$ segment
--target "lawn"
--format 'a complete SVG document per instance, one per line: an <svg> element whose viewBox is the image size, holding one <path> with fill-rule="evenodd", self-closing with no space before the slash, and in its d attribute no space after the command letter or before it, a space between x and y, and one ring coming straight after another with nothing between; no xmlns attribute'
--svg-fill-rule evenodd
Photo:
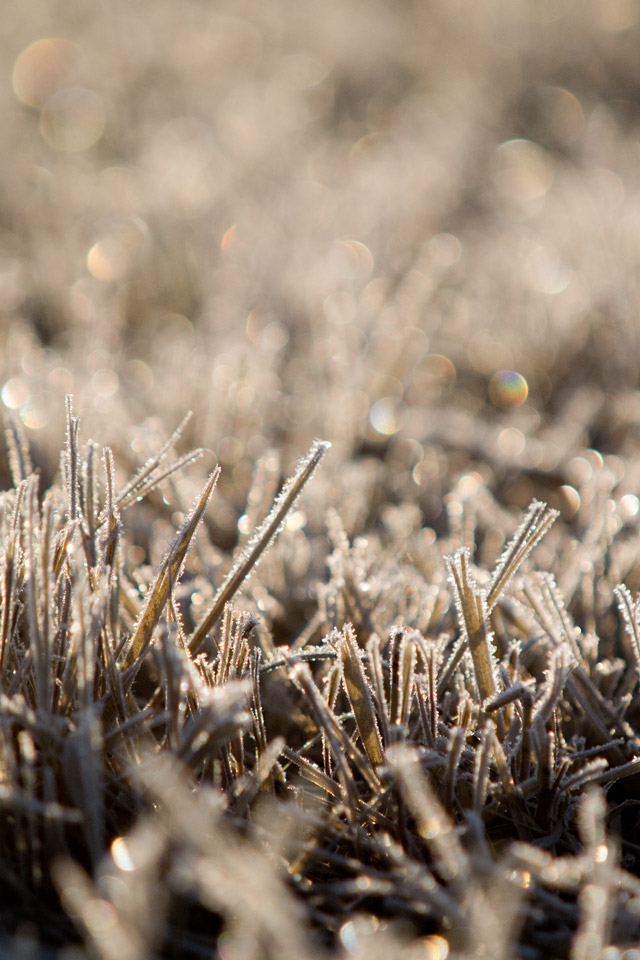
<svg viewBox="0 0 640 960"><path fill-rule="evenodd" d="M639 0L323 0L145 0L99 4L90 0L24 0L5 9L0 27L0 402L6 437L0 463L0 953L35 960L472 960L638 960L640 949L640 6Z"/></svg>

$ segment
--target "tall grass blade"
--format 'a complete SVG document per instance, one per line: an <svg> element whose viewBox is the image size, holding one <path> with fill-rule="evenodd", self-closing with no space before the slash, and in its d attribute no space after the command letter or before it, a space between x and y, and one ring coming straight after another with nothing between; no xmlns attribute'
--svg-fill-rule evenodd
<svg viewBox="0 0 640 960"><path fill-rule="evenodd" d="M328 442L316 440L307 455L300 463L297 471L285 484L270 512L251 538L245 549L239 557L217 593L212 608L197 627L189 641L189 647L192 654L197 654L202 648L209 633L218 620L226 604L231 600L262 555L277 535L296 500L330 446Z"/></svg>

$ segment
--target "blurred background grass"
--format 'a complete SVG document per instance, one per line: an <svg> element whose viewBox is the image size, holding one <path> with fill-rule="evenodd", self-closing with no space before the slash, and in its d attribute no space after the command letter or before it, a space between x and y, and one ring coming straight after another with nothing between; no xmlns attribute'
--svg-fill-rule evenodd
<svg viewBox="0 0 640 960"><path fill-rule="evenodd" d="M460 474L487 483L503 505L523 508L534 494L549 500L572 523L597 470L616 484L630 516L638 512L640 173L640 4L634 0L556 0L552 2L373 0L186 2L93 3L28 0L5 9L0 26L2 149L0 160L0 397L23 421L46 480L55 472L63 431L63 395L73 391L85 433L112 445L122 471L131 471L191 408L195 412L186 440L212 449L224 474L210 513L213 540L224 549L234 546L255 459L277 448L287 468L320 435L336 447L316 493L320 506L339 505L351 531L384 521L385 509L411 503L412 511L395 515L393 535L420 524L443 526L442 496Z"/></svg>
<svg viewBox="0 0 640 960"><path fill-rule="evenodd" d="M611 610L616 582L640 589L639 281L640 231L640 3L635 0L331 0L138 1L26 0L6 5L0 23L0 401L25 427L44 490L56 473L64 436L64 395L73 392L82 435L111 446L123 484L193 409L180 449L208 447L208 459L131 512L122 549L126 574L144 585L215 460L224 470L206 517L210 542L202 538L191 616L207 601L279 485L316 436L332 442L332 449L247 592L267 636L277 644L303 637L319 604L342 626L343 609L329 610L325 557L346 542L335 506L353 546L354 568L368 591L380 565L375 625L381 635L400 616L413 624L426 590L445 581L439 557L478 535L478 561L490 569L521 512L535 495L561 511L562 518L535 555L540 566L555 569L570 612L588 635L599 633L601 661L617 652L619 624ZM272 708L279 734L302 722L278 687ZM6 457L0 459L0 486L12 486Z"/></svg>

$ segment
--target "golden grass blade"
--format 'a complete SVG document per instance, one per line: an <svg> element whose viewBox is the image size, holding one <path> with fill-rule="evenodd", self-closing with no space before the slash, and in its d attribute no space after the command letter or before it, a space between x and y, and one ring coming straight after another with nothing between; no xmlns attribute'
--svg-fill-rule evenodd
<svg viewBox="0 0 640 960"><path fill-rule="evenodd" d="M456 599L456 604L460 626L470 650L479 694L482 701L492 698L496 695L497 689L495 652L491 630L489 626L486 594L478 588L469 569L469 556L467 550L461 550L452 557L447 558L447 564Z"/></svg>
<svg viewBox="0 0 640 960"><path fill-rule="evenodd" d="M213 492L220 473L220 468L216 467L209 477L191 513L187 518L170 548L153 584L149 589L145 604L123 658L123 668L127 669L138 662L150 643L153 630L159 619L169 596L171 588L178 578L189 547Z"/></svg>
<svg viewBox="0 0 640 960"><path fill-rule="evenodd" d="M383 744L387 746L391 743L390 724L390 719L384 686L384 680L383 665L380 650L380 642L378 636L373 634L367 643L367 652L369 656L369 672L372 679L372 687L371 691L375 705Z"/></svg>
<svg viewBox="0 0 640 960"><path fill-rule="evenodd" d="M357 724L359 734L369 759L375 769L384 762L382 744L374 710L370 687L364 671L353 627L348 623L343 629L342 638L336 645L343 667L345 686Z"/></svg>
<svg viewBox="0 0 640 960"><path fill-rule="evenodd" d="M316 440L306 457L301 461L297 471L285 484L268 515L253 536L235 564L219 590L211 609L198 626L189 641L189 647L192 654L197 654L202 648L209 633L218 620L225 606L233 597L265 551L277 535L295 501L327 451L331 446L328 442Z"/></svg>

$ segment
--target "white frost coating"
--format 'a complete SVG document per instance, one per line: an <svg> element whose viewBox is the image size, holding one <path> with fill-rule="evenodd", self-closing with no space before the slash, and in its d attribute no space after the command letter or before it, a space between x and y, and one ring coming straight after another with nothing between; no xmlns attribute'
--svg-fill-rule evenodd
<svg viewBox="0 0 640 960"><path fill-rule="evenodd" d="M576 663L582 663L585 659L585 655L580 643L582 634L580 628L574 623L567 610L561 593L552 574L546 571L542 571L535 574L543 601L543 608L540 612L545 614L544 618L540 618L541 623L549 635L558 643L566 641L570 648Z"/></svg>
<svg viewBox="0 0 640 960"><path fill-rule="evenodd" d="M226 603L229 602L251 570L256 566L260 558L280 532L290 511L306 483L324 455L331 446L329 442L316 439L305 457L299 460L297 472L286 481L270 512L251 537L247 545L236 561L217 594L211 610L196 629L190 640L189 646L192 654L196 654L201 648L207 635L219 617Z"/></svg>
<svg viewBox="0 0 640 960"><path fill-rule="evenodd" d="M118 507L123 508L141 499L152 489L175 472L192 463L205 452L200 449L191 451L173 463L159 470L159 465L176 443L193 417L190 410L185 416L180 424L158 452L151 456L119 493L117 497Z"/></svg>
<svg viewBox="0 0 640 960"><path fill-rule="evenodd" d="M469 570L469 550L464 548L450 557L446 557L446 561L462 636L466 642L471 653L478 690L483 701L495 695L500 687L498 675L495 646L493 640L493 635L488 623L489 613L486 591L478 587Z"/></svg>
<svg viewBox="0 0 640 960"><path fill-rule="evenodd" d="M628 588L623 584L619 584L614 590L617 602L618 609L622 615L632 648L636 663L635 662L636 671L640 673L640 605L637 598L635 602Z"/></svg>
<svg viewBox="0 0 640 960"><path fill-rule="evenodd" d="M280 533L286 521L287 516L294 505L304 486L324 455L332 447L330 442L316 439L305 457L299 459L297 472L286 481L275 500L269 513L252 535L244 550L234 565L232 573L242 565L256 548L260 545L260 553L251 564L252 568L256 566L262 553L267 549Z"/></svg>
<svg viewBox="0 0 640 960"><path fill-rule="evenodd" d="M566 681L574 666L569 645L567 643L563 643L551 653L549 660L549 666L545 673L545 678L542 689L543 693L539 697L532 715L532 726L538 724L542 727L546 724L557 704L558 700L562 694Z"/></svg>
<svg viewBox="0 0 640 960"><path fill-rule="evenodd" d="M550 508L543 502L533 499L514 535L505 548L496 566L489 586L487 599L489 612L491 612L507 584L517 570L520 565L554 522L559 515L558 511Z"/></svg>

